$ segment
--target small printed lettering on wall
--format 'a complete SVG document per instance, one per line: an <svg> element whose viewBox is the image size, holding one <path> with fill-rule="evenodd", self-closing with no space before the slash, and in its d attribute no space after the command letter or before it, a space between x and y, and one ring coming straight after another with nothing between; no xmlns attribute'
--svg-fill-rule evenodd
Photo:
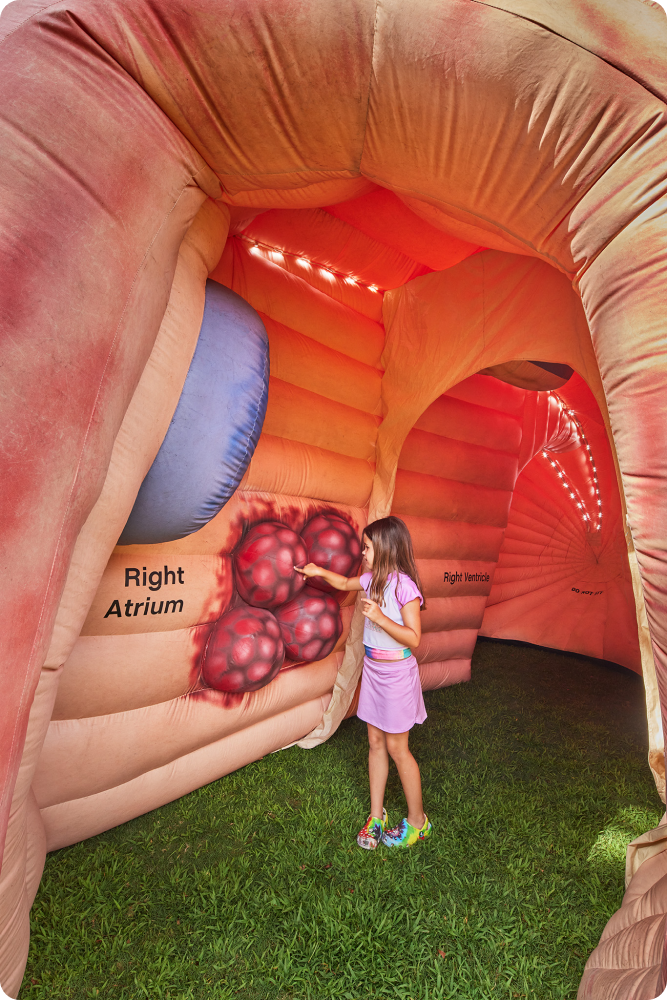
<svg viewBox="0 0 667 1000"><path fill-rule="evenodd" d="M462 582L489 582L490 578L489 574L485 572L481 572L473 573L453 571L454 572L444 571L444 582L449 583L453 585Z"/></svg>
<svg viewBox="0 0 667 1000"><path fill-rule="evenodd" d="M123 617L123 611L120 605L124 605L124 617L135 617L140 614L147 615L153 615L183 612L183 599L173 599L156 601L151 599L151 595L145 595L142 601L135 601L123 598L113 600L104 617L105 619L111 616ZM163 586L184 584L184 570L180 567L171 570L166 564L163 570L154 570L148 573L146 567L125 567L125 587L135 586L145 588L153 592L159 591Z"/></svg>

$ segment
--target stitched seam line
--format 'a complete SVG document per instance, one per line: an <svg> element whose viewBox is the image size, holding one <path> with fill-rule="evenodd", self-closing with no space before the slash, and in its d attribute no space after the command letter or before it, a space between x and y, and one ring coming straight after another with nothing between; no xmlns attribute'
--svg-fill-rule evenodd
<svg viewBox="0 0 667 1000"><path fill-rule="evenodd" d="M376 0L375 7L373 34L373 40L371 52L369 81L368 84L368 92L362 142L357 170L361 176L361 163L364 157L370 107L374 69L374 63L376 50L378 17L379 9L379 0Z"/></svg>
<svg viewBox="0 0 667 1000"><path fill-rule="evenodd" d="M522 14L512 11L486 0L468 0L486 7L490 7L503 13L535 25L552 35L561 39L590 54L634 82L661 103L666 106L665 98L651 90L646 84L618 66L606 59L598 53L588 48L583 44L562 34L558 31L541 22Z"/></svg>
<svg viewBox="0 0 667 1000"><path fill-rule="evenodd" d="M0 46L17 31L30 21L47 11L52 7L58 6L56 2L44 4L45 6L34 12L14 27L5 35L0 43Z"/></svg>

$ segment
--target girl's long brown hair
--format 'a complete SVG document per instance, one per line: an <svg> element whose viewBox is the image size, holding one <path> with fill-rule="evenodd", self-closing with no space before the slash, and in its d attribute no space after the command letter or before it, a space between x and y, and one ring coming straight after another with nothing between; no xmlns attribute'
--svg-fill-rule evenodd
<svg viewBox="0 0 667 1000"><path fill-rule="evenodd" d="M396 516L389 516L377 520L367 525L363 533L373 544L374 556L369 594L370 599L382 606L385 587L389 576L392 572L396 572L396 587L398 587L398 573L404 573L414 582L423 598L423 590L416 566L410 534L404 522ZM426 609L425 601L421 606Z"/></svg>

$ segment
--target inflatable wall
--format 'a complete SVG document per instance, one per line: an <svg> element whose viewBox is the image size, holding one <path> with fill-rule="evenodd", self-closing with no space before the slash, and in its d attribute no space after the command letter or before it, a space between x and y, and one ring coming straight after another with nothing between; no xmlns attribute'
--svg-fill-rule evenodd
<svg viewBox="0 0 667 1000"><path fill-rule="evenodd" d="M614 661L645 675L652 773L664 798L662 715L667 674L664 369L665 14L643 0L564 0L556 10L546 0L268 3L113 0L14 0L1 17L3 192L0 243L3 345L2 617L0 983L13 996L19 988L28 947L28 917L47 851L97 834L295 741L306 750L327 739L355 708L362 660L361 617L354 597L305 584L293 567L313 558L343 573L357 572L363 525L390 512L403 517L411 532L428 602L418 660L425 690L467 680L477 635L517 639ZM667 841L660 827L633 846L628 859L629 892L586 968L580 997L650 999L663 989Z"/></svg>

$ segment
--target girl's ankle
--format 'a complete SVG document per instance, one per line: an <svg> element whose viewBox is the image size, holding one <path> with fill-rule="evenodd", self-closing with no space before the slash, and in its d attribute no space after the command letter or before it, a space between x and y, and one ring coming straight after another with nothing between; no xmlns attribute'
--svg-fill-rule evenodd
<svg viewBox="0 0 667 1000"><path fill-rule="evenodd" d="M422 829L426 821L426 815L424 812L422 815L421 821L417 823L413 823L411 818L408 814L407 822L416 829Z"/></svg>

